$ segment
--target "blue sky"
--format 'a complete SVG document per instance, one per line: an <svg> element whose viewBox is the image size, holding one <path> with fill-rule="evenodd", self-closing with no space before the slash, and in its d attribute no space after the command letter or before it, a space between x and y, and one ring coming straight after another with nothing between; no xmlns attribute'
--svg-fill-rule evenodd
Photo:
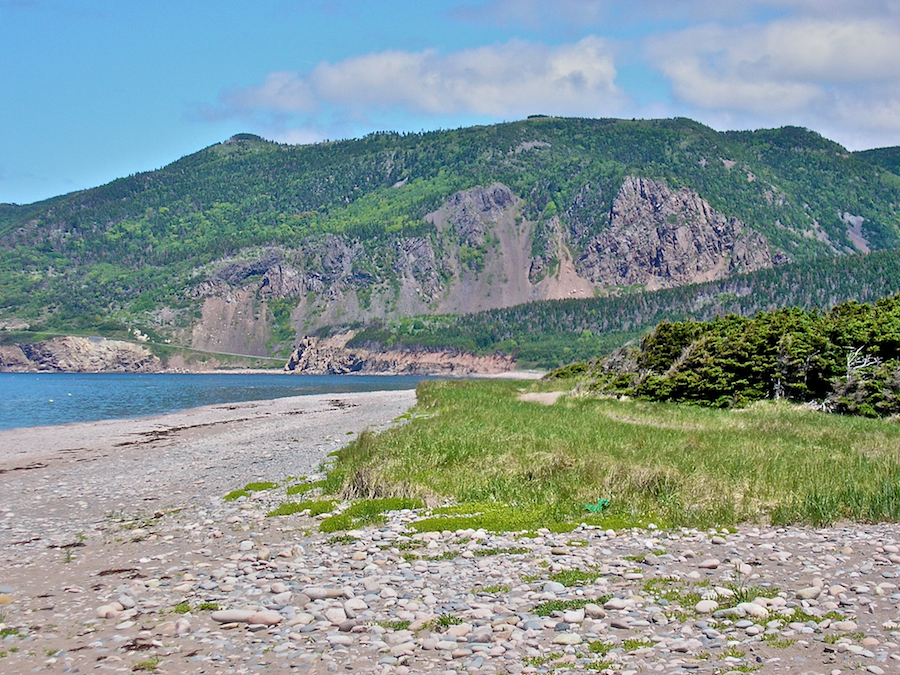
<svg viewBox="0 0 900 675"><path fill-rule="evenodd" d="M518 119L533 113L598 117L690 117L720 130L800 125L814 129L852 149L900 145L900 0L382 0L378 2L346 0L0 0L0 202L27 203L158 167L239 132L253 132L277 141L297 143L358 136L376 130L420 131Z"/></svg>

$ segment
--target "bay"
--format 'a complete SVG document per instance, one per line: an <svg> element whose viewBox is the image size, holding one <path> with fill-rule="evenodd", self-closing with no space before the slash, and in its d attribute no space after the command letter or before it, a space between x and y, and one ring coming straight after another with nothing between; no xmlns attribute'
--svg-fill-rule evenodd
<svg viewBox="0 0 900 675"><path fill-rule="evenodd" d="M68 423L151 416L207 405L269 399L303 395L410 389L426 378L419 376L368 376L364 375L334 376L325 375L317 376L274 374L142 374L0 373L0 429L56 425Z"/></svg>

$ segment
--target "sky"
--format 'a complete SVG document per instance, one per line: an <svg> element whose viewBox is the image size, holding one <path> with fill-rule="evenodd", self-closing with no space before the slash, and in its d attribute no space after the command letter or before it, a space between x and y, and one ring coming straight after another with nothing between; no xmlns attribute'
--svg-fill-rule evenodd
<svg viewBox="0 0 900 675"><path fill-rule="evenodd" d="M243 131L288 144L358 137L377 130L420 131L517 120L530 114L634 118L689 117L719 130L803 125L853 150L900 145L900 0L251 0L0 0L0 203L28 203L154 169Z"/></svg>

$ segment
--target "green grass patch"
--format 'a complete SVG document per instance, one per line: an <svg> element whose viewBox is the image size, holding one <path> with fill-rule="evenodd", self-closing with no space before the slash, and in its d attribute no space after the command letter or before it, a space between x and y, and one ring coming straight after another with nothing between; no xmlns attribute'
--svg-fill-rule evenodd
<svg viewBox="0 0 900 675"><path fill-rule="evenodd" d="M336 500L309 500L300 502L287 502L281 505L277 508L267 513L269 517L290 515L304 511L308 509L311 517L331 512L336 504Z"/></svg>
<svg viewBox="0 0 900 675"><path fill-rule="evenodd" d="M157 669L162 660L160 656L156 655L147 660L135 663L132 667L133 671L153 673L157 672Z"/></svg>
<svg viewBox="0 0 900 675"><path fill-rule="evenodd" d="M334 515L322 521L320 525L320 532L333 532L361 527L374 524L381 524L387 521L385 513L393 511L424 508L423 500L403 497L394 497L378 499L366 499L355 502L339 514Z"/></svg>
<svg viewBox="0 0 900 675"><path fill-rule="evenodd" d="M588 663L584 665L584 668L589 671L601 671L613 668L615 665L615 663L611 661L601 660L597 660Z"/></svg>
<svg viewBox="0 0 900 675"><path fill-rule="evenodd" d="M411 622L407 620L396 620L394 621L384 621L377 624L384 628L396 631L407 630L411 624Z"/></svg>
<svg viewBox="0 0 900 675"><path fill-rule="evenodd" d="M443 614L438 617L436 621L438 627L447 628L454 625L458 625L463 623L463 620L458 617L448 614Z"/></svg>
<svg viewBox="0 0 900 675"><path fill-rule="evenodd" d="M556 573L550 575L549 580L560 583L567 587L574 586L582 586L592 584L598 577L602 576L597 570L567 570Z"/></svg>
<svg viewBox="0 0 900 675"><path fill-rule="evenodd" d="M482 529L492 532L521 532L533 535L534 530L545 527L556 533L570 532L578 525L574 521L560 521L553 509L543 506L524 507L517 505L478 502L461 504L453 507L445 507L432 510L433 516L411 523L410 527L418 532L438 531L477 530Z"/></svg>
<svg viewBox="0 0 900 675"><path fill-rule="evenodd" d="M181 602L172 609L172 613L183 614L191 612L191 605L187 602Z"/></svg>
<svg viewBox="0 0 900 675"><path fill-rule="evenodd" d="M596 598L583 598L568 600L554 600L541 603L534 607L532 611L536 616L550 616L553 612L584 608L587 604L594 603L602 605L613 596L609 595Z"/></svg>
<svg viewBox="0 0 900 675"><path fill-rule="evenodd" d="M822 641L830 644L834 644L840 641L841 639L845 639L853 641L861 641L865 636L865 634L861 632L852 633L844 632L842 633L837 633L825 636Z"/></svg>
<svg viewBox="0 0 900 675"><path fill-rule="evenodd" d="M655 646L653 642L649 640L640 638L624 639L622 647L627 651L633 651L642 648Z"/></svg>
<svg viewBox="0 0 900 675"><path fill-rule="evenodd" d="M473 549L472 552L477 557L486 557L496 555L521 555L529 552L529 549L522 547L509 547L507 548L494 547L490 548Z"/></svg>
<svg viewBox="0 0 900 675"><path fill-rule="evenodd" d="M297 485L293 485L286 488L286 495L289 496L302 495L325 486L325 480L308 483L302 483Z"/></svg>
<svg viewBox="0 0 900 675"><path fill-rule="evenodd" d="M797 640L780 638L777 634L764 634L762 638L765 643L770 647L782 649L790 647L797 642Z"/></svg>
<svg viewBox="0 0 900 675"><path fill-rule="evenodd" d="M564 655L558 652L554 652L549 654L541 656L524 657L523 662L526 666L530 666L535 668L539 668L549 663L562 657Z"/></svg>
<svg viewBox="0 0 900 675"><path fill-rule="evenodd" d="M848 617L838 612L833 610L820 617L808 613L800 606L793 608L795 612L789 616L789 621L792 622L806 623L810 621L817 623L819 623L826 619L829 619L834 622L844 621Z"/></svg>
<svg viewBox="0 0 900 675"><path fill-rule="evenodd" d="M730 583L723 586L729 589L735 594L729 598L721 597L717 599L721 608L726 608L733 607L745 602L751 602L759 597L770 598L775 598L778 594L778 588L772 586L768 587L754 586L745 586L738 584Z"/></svg>
<svg viewBox="0 0 900 675"><path fill-rule="evenodd" d="M325 519L320 523L319 531L326 533L332 533L352 529L354 520L349 515L343 513L339 514L336 514Z"/></svg>
<svg viewBox="0 0 900 675"><path fill-rule="evenodd" d="M617 646L613 643L602 641L593 641L588 644L588 648L591 653L603 655L608 653Z"/></svg>
<svg viewBox="0 0 900 675"><path fill-rule="evenodd" d="M252 492L270 490L279 486L275 483L269 482L250 482L240 489L235 490L227 494L222 498L226 501L233 501L238 499L241 497L249 497Z"/></svg>
<svg viewBox="0 0 900 675"><path fill-rule="evenodd" d="M900 425L890 421L825 414L778 402L761 402L740 410L721 410L689 405L573 396L552 407L518 401L520 382L484 381L429 381L419 385L417 407L408 423L378 435L364 434L340 451L324 488L345 498L418 497L429 501L450 500L463 506L454 512L435 509L432 516L413 525L418 532L478 528L494 531L532 531L544 526L565 533L581 522L617 529L654 523L661 527L722 527L749 520L820 525L842 520L871 522L900 520ZM586 513L582 507L601 497L611 500L602 513ZM533 390L550 389L551 384L529 384Z"/></svg>
<svg viewBox="0 0 900 675"><path fill-rule="evenodd" d="M411 509L419 509L425 506L424 502L420 499L415 499L400 497L394 497L392 498L367 499L356 502L349 506L344 512L356 520L366 522L368 519L375 518L387 512Z"/></svg>
<svg viewBox="0 0 900 675"><path fill-rule="evenodd" d="M477 593L481 592L491 594L506 593L510 591L510 587L506 585L491 585L480 588L473 589L473 593Z"/></svg>
<svg viewBox="0 0 900 675"><path fill-rule="evenodd" d="M327 542L330 545L349 545L354 543L359 540L355 537L345 534L341 535L336 535L328 539Z"/></svg>
<svg viewBox="0 0 900 675"><path fill-rule="evenodd" d="M252 492L255 491L262 491L274 489L279 486L277 484L272 482L265 481L263 482L252 482L245 485L244 489Z"/></svg>

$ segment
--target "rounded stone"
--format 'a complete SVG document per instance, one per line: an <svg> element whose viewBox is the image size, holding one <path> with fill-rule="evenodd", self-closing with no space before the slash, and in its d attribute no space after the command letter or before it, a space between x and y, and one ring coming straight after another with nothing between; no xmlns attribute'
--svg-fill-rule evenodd
<svg viewBox="0 0 900 675"><path fill-rule="evenodd" d="M246 622L252 624L260 624L268 626L275 625L283 621L284 617L280 613L270 610L266 610L262 611L254 612L247 617Z"/></svg>
<svg viewBox="0 0 900 675"><path fill-rule="evenodd" d="M583 640L581 636L575 633L566 632L558 634L554 637L553 642L554 644L567 645L576 645L581 644Z"/></svg>
<svg viewBox="0 0 900 675"><path fill-rule="evenodd" d="M250 610L219 610L211 613L211 619L219 623L244 623L248 622L248 619L256 613Z"/></svg>

